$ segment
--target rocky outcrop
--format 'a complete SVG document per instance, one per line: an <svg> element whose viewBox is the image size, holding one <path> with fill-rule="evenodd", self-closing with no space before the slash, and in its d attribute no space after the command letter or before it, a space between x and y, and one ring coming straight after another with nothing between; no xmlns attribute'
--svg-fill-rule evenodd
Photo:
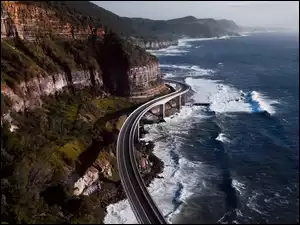
<svg viewBox="0 0 300 225"><path fill-rule="evenodd" d="M153 62L149 64L144 66L133 67L127 72L129 79L131 90L132 92L140 87L147 88L155 81L159 79L161 79L161 75L159 66L158 62Z"/></svg>
<svg viewBox="0 0 300 225"><path fill-rule="evenodd" d="M153 50L165 48L172 46L178 45L178 41L177 40L169 41L147 41L136 39L130 39L130 40L133 44L137 45L142 48L147 49L151 49Z"/></svg>
<svg viewBox="0 0 300 225"><path fill-rule="evenodd" d="M161 93L169 91L169 90L162 82L161 84L154 87L147 89L149 90L144 90L136 91L131 93L130 96L133 99L146 99L152 97Z"/></svg>
<svg viewBox="0 0 300 225"><path fill-rule="evenodd" d="M151 172L151 168L153 164L153 163L149 161L149 155L144 155L146 156L141 157L138 164L139 168L139 170L142 174L146 174Z"/></svg>
<svg viewBox="0 0 300 225"><path fill-rule="evenodd" d="M98 72L91 73L88 71L77 71L75 72L71 72L71 77L69 77L65 74L51 74L53 75L46 74L33 78L30 80L21 82L17 87L13 89L4 84L1 87L1 95L6 96L9 98L12 104L11 109L18 111L22 111L26 109L32 109L36 107L40 107L43 103L43 97L60 92L63 88L68 87L81 88L94 85L101 88L103 84L101 76Z"/></svg>
<svg viewBox="0 0 300 225"><path fill-rule="evenodd" d="M55 36L66 39L86 39L89 35L94 34L98 36L103 36L105 33L103 29L99 28L93 28L89 26L76 25L65 22L58 18L55 12L49 9L48 10L28 4L23 3L19 1L2 1L1 4L1 38L7 38L19 36L22 39L31 41L35 39L40 36Z"/></svg>
<svg viewBox="0 0 300 225"><path fill-rule="evenodd" d="M101 186L99 180L99 173L97 169L93 167L90 167L86 172L74 185L74 189L73 194L77 196L81 194L85 195L89 195L90 194L98 189L101 189Z"/></svg>
<svg viewBox="0 0 300 225"><path fill-rule="evenodd" d="M104 177L109 178L112 176L112 166L108 160L104 159L102 160L97 160L95 164L99 167L100 167L101 171L101 173L102 173Z"/></svg>
<svg viewBox="0 0 300 225"><path fill-rule="evenodd" d="M135 95L135 92L148 91L148 97L155 94L147 90L160 86L162 84L163 84L160 71L158 59L143 49L127 41L112 33L107 33L104 38L103 43L98 49L96 46L96 51L98 51L100 56L99 61L100 66L103 72L103 81L109 89L109 92L117 95L126 96L130 96Z"/></svg>

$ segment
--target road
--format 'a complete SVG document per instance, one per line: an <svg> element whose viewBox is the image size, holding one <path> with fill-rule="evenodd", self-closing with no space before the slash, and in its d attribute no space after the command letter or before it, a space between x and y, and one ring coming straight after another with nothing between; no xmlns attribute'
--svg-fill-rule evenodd
<svg viewBox="0 0 300 225"><path fill-rule="evenodd" d="M145 113L153 107L159 105L187 92L191 89L189 86L180 82L171 80L165 80L166 82L178 84L181 87L176 91L152 100L144 104L131 113L124 123L120 131L117 142L117 158L119 174L123 187L132 209L139 223L144 224L167 224L167 223L162 214L148 192L145 184L138 170L138 167L135 155L135 150L134 143L135 133L138 128L139 121Z"/></svg>

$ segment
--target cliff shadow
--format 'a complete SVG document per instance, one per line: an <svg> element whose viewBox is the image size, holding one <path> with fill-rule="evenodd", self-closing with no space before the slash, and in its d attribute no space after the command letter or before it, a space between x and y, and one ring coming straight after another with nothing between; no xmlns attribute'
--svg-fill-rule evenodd
<svg viewBox="0 0 300 225"><path fill-rule="evenodd" d="M127 73L130 68L128 57L125 53L127 46L124 46L125 41L120 38L115 34L110 32L105 35L104 39L100 41L95 37L92 37L90 40L91 46L95 54L95 58L100 66L103 73L102 77L105 88L111 93L115 95L122 96L130 96L130 87L129 78Z"/></svg>

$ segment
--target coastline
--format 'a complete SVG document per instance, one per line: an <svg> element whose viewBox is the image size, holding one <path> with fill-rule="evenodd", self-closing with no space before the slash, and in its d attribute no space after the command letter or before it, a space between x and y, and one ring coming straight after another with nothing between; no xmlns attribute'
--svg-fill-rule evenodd
<svg viewBox="0 0 300 225"><path fill-rule="evenodd" d="M149 161L148 165L152 165L152 166L144 168L141 169L142 176L147 187L148 187L155 178L160 178L159 174L163 171L164 167L164 163L153 153L154 149L154 142L150 141L146 142L145 141L141 141L139 146L137 146L137 151L144 156L147 155L148 161ZM102 203L102 207L104 208L104 216L105 217L107 213L107 208L109 205L117 203L123 200L127 200L127 197L122 186L121 181L118 181L117 190L116 189L117 194L108 199ZM145 131L140 134L145 135ZM104 222L104 218L103 217L103 220L98 222ZM111 189L107 191L111 191Z"/></svg>

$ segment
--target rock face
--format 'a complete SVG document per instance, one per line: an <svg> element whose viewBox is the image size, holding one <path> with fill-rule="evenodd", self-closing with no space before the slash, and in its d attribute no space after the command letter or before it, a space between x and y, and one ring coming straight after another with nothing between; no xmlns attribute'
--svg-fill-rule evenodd
<svg viewBox="0 0 300 225"><path fill-rule="evenodd" d="M61 38L70 39L86 39L89 35L94 34L98 36L102 36L105 34L104 30L92 28L88 26L87 27L79 26L75 26L69 23L62 22L56 15L52 10L46 10L32 5L26 4L16 1L1 1L2 8L1 13L1 38L7 38L19 36L21 39L28 40L34 40L41 35L46 36L53 35L57 36Z"/></svg>
<svg viewBox="0 0 300 225"><path fill-rule="evenodd" d="M103 81L107 86L112 94L126 96L132 96L142 91L146 91L150 97L160 92L148 91L163 84L160 71L158 59L143 49L118 37L117 35L111 33L107 33L104 38L103 43L97 51L102 54L99 59L101 68L103 72Z"/></svg>
<svg viewBox="0 0 300 225"><path fill-rule="evenodd" d="M148 88L150 85L151 87L151 82L155 82L156 80L161 79L161 75L159 65L156 61L152 63L145 66L133 67L127 72L130 82L130 87L134 90L140 87L143 87Z"/></svg>
<svg viewBox="0 0 300 225"><path fill-rule="evenodd" d="M101 76L98 72L92 74L88 71L78 71L74 72L71 72L72 81L68 81L66 74L54 74L52 75L46 74L43 76L33 78L27 82L25 81L21 82L18 86L18 88L13 89L4 84L1 87L1 94L8 97L11 101L12 105L11 109L18 111L22 111L26 109L32 109L36 107L40 107L43 103L42 98L49 95L59 92L65 87L70 87L82 88L88 86L96 85L100 88L103 84Z"/></svg>
<svg viewBox="0 0 300 225"><path fill-rule="evenodd" d="M101 172L104 176L104 177L108 178L112 176L112 170L111 172L112 166L108 160L104 159L102 160L100 160L96 162L97 166L99 166L101 168Z"/></svg>
<svg viewBox="0 0 300 225"><path fill-rule="evenodd" d="M83 177L78 180L74 185L74 189L73 194L78 196L78 195L82 194L84 195L88 195L96 190L98 189L96 188L100 188L99 181L99 173L97 169L93 167L90 167L87 171L83 176Z"/></svg>

